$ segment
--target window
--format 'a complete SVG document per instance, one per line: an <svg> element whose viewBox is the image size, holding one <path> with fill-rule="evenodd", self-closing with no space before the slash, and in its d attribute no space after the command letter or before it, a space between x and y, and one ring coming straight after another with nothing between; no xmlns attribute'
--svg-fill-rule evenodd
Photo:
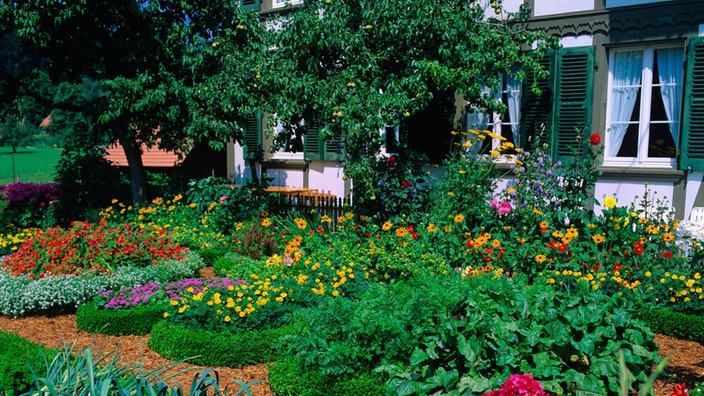
<svg viewBox="0 0 704 396"><path fill-rule="evenodd" d="M303 0L273 0L273 7L276 8L284 7L289 4L293 5L294 4L298 4L303 3Z"/></svg>
<svg viewBox="0 0 704 396"><path fill-rule="evenodd" d="M298 134L284 134L282 125L277 119L277 123L274 129L274 144L277 149L273 154L273 159L303 159L303 142L302 137Z"/></svg>
<svg viewBox="0 0 704 396"><path fill-rule="evenodd" d="M605 156L605 162L616 165L675 166L675 162L679 132L679 122L682 105L682 90L684 53L682 47L646 47L637 49L613 50L610 55L609 83L607 113L607 138Z"/></svg>
<svg viewBox="0 0 704 396"><path fill-rule="evenodd" d="M504 115L498 113L486 114L477 111L467 114L467 130L488 130L503 138L485 139L482 145L481 152L486 154L491 150L498 150L502 143L510 143L517 147L521 144L519 136L520 132L521 106L521 82L511 77L503 77L501 84L501 91L494 94L495 99L499 100L508 107ZM516 153L508 151L508 154Z"/></svg>

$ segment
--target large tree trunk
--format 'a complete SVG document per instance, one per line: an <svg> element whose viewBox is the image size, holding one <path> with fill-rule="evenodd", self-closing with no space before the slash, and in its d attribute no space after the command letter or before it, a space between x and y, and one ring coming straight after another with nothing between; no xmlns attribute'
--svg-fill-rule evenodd
<svg viewBox="0 0 704 396"><path fill-rule="evenodd" d="M134 139L128 137L126 128L118 127L117 132L118 140L123 148L128 164L128 173L130 181L132 200L133 204L144 202L148 200L147 191L147 182L141 155L141 148Z"/></svg>

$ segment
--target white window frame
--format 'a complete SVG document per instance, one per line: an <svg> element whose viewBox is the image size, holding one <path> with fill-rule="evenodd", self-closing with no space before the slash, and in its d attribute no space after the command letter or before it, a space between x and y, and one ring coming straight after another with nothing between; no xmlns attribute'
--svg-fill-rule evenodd
<svg viewBox="0 0 704 396"><path fill-rule="evenodd" d="M286 151L283 147L276 151L272 153L272 159L277 160L304 160L305 142L301 150L295 153ZM274 130L274 137L281 133L283 128L279 120L277 118L276 123Z"/></svg>
<svg viewBox="0 0 704 396"><path fill-rule="evenodd" d="M303 3L303 0L272 0L272 7L275 8L281 8L286 6L289 4L294 5Z"/></svg>
<svg viewBox="0 0 704 396"><path fill-rule="evenodd" d="M653 89L653 76L655 56L655 50L661 49L680 48L684 52L684 46L670 45L636 46L632 47L616 48L609 52L609 69L607 95L606 118L606 135L603 165L612 166L633 166L659 168L676 168L676 156L671 158L653 157L648 157L648 141L650 133L652 97ZM611 142L611 137L610 133L612 122L613 103L612 94L614 79L614 55L622 51L643 51L643 60L640 85L640 105L638 121L638 152L636 157L622 157L612 156L610 152ZM678 127L678 135L681 139L681 117ZM680 107L680 116L683 111ZM681 72L684 73L684 67Z"/></svg>

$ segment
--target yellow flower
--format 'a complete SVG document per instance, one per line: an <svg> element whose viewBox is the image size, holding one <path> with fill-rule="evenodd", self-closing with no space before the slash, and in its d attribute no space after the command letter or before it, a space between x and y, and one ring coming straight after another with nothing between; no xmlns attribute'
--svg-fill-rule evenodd
<svg viewBox="0 0 704 396"><path fill-rule="evenodd" d="M435 224L431 223L427 226L427 232L432 233L434 233L438 231L438 227Z"/></svg>
<svg viewBox="0 0 704 396"><path fill-rule="evenodd" d="M499 152L496 150L490 150L490 152L489 152L491 156L495 158L499 156Z"/></svg>
<svg viewBox="0 0 704 396"><path fill-rule="evenodd" d="M542 254L539 254L535 256L535 261L539 263L542 263L546 260L546 256Z"/></svg>
<svg viewBox="0 0 704 396"><path fill-rule="evenodd" d="M592 236L592 239L594 243L599 244L603 242L604 242L605 239L603 235L599 234Z"/></svg>
<svg viewBox="0 0 704 396"><path fill-rule="evenodd" d="M231 320L230 316L225 316L224 319L225 322L230 322Z"/></svg>
<svg viewBox="0 0 704 396"><path fill-rule="evenodd" d="M393 225L390 221L385 221L382 226L382 230L387 231L391 229Z"/></svg>
<svg viewBox="0 0 704 396"><path fill-rule="evenodd" d="M453 197L455 196L454 192L450 191L449 193L448 191L448 196Z"/></svg>
<svg viewBox="0 0 704 396"><path fill-rule="evenodd" d="M613 197L609 196L604 199L604 206L610 209L614 208L616 206L617 202L617 200Z"/></svg>
<svg viewBox="0 0 704 396"><path fill-rule="evenodd" d="M331 217L327 215L323 215L320 220L321 223L330 223L332 222L332 218Z"/></svg>
<svg viewBox="0 0 704 396"><path fill-rule="evenodd" d="M460 214L459 214L454 217L454 222L456 223L460 223L464 221L465 219L464 215Z"/></svg>
<svg viewBox="0 0 704 396"><path fill-rule="evenodd" d="M452 231L452 227L450 225L446 225L444 228L444 230L447 234L448 233Z"/></svg>
<svg viewBox="0 0 704 396"><path fill-rule="evenodd" d="M396 230L396 236L401 237L405 236L408 232L408 229L405 227L401 227L397 229Z"/></svg>
<svg viewBox="0 0 704 396"><path fill-rule="evenodd" d="M270 219L268 218L266 218L262 220L261 224L264 228L268 228L272 223Z"/></svg>
<svg viewBox="0 0 704 396"><path fill-rule="evenodd" d="M662 235L662 239L666 242L670 242L674 240L675 238L675 236L671 233L667 232Z"/></svg>
<svg viewBox="0 0 704 396"><path fill-rule="evenodd" d="M307 223L304 219L300 218L296 218L294 221L295 221L296 225L299 229L303 230L307 228Z"/></svg>

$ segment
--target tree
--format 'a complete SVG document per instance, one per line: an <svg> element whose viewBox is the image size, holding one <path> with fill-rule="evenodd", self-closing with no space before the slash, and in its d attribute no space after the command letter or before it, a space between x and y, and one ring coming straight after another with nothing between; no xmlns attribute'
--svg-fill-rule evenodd
<svg viewBox="0 0 704 396"><path fill-rule="evenodd" d="M0 15L12 15L18 35L39 46L42 54L48 60L47 69L54 84L73 84L80 87L91 86L90 101L75 103L57 102L52 98L47 98L55 107L79 111L90 116L86 124L97 139L89 139L92 145L97 141L108 144L118 140L126 153L133 202L147 200L146 180L141 159L141 144L168 150L180 149L184 151L197 142L206 141L216 148L222 148L229 139L241 140L244 121L259 105L253 65L266 53L263 31L256 14L244 14L235 1L175 0L108 1L69 0L65 1L41 0L30 2L0 2Z"/></svg>
<svg viewBox="0 0 704 396"><path fill-rule="evenodd" d="M301 128L301 117L308 126L315 125L322 138L343 138L347 156L346 174L354 179L356 186L368 185L366 191L373 190L370 178L374 158L383 142L379 130L386 125L393 125L425 109L431 102L442 103L454 114L454 94L461 95L466 102L466 109L473 107L502 110L502 106L486 93L485 87L497 88L504 74L524 78L528 69L540 76L546 76L537 61L554 42L541 33L526 30L521 22L530 14L524 6L519 13L510 14L501 9L500 1L492 3L493 8L485 7L486 1L472 0L325 0L321 1L306 1L304 5L272 22L276 50L272 51L265 79L272 95L267 103L269 111L276 114L289 135L312 133L310 128ZM538 47L532 52L524 51L533 42ZM452 97L445 101L438 100L443 95Z"/></svg>

